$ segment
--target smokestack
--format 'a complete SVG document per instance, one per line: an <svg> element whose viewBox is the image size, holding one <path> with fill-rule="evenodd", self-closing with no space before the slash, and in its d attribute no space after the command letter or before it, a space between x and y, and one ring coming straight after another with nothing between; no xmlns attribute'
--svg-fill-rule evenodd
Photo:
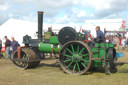
<svg viewBox="0 0 128 85"><path fill-rule="evenodd" d="M43 27L43 14L44 12L39 11L38 14L38 38L41 42L42 41L42 37Z"/></svg>

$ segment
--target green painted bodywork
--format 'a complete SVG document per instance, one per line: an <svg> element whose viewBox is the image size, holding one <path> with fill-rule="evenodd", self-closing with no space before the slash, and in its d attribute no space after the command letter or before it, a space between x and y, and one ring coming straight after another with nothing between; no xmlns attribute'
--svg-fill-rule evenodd
<svg viewBox="0 0 128 85"><path fill-rule="evenodd" d="M59 44L58 39L58 37L56 36L51 36L50 39L50 44Z"/></svg>
<svg viewBox="0 0 128 85"><path fill-rule="evenodd" d="M51 35L51 32L45 32L44 38L45 40L49 40Z"/></svg>
<svg viewBox="0 0 128 85"><path fill-rule="evenodd" d="M61 51L61 46L59 44L57 36L50 36L49 41L49 43L46 43L42 42L44 41L40 42L39 47L40 52L47 53L59 53L60 49Z"/></svg>
<svg viewBox="0 0 128 85"><path fill-rule="evenodd" d="M106 50L105 47L105 43L95 43L95 47L91 48L93 53L93 61L91 66L94 67L103 67L103 66L105 63L100 60L97 59L101 59L102 56L105 60L105 53L106 51L106 55L108 59L107 52L108 54L108 49L110 48L114 48L114 44L108 43L106 43ZM49 43L46 43L42 42L44 41L40 42L40 44L39 48L40 52L47 53L59 53L61 49L61 45L60 47L57 36L50 36L48 40L49 40ZM47 32L47 36L49 36L49 32ZM77 56L76 54L75 56ZM79 58L81 58L80 56Z"/></svg>
<svg viewBox="0 0 128 85"><path fill-rule="evenodd" d="M95 47L100 47L98 46L103 47L105 46L104 43L95 43ZM112 47L113 49L114 45L115 44L107 43L106 43L106 48L108 48Z"/></svg>
<svg viewBox="0 0 128 85"><path fill-rule="evenodd" d="M41 42L39 48L40 52L47 53L59 53L60 49L61 51L61 46L59 45L55 45L54 47L54 45L49 43L45 43Z"/></svg>
<svg viewBox="0 0 128 85"><path fill-rule="evenodd" d="M106 50L105 48L104 49L105 45L104 43L96 43L94 48L92 48L93 56L93 58L99 58L103 57L105 60L105 51L106 51L106 55L108 59L108 54L107 53L109 48L114 48L114 44L108 43L106 43ZM92 63L92 67L103 67L103 66L105 63L100 60L98 60L94 59Z"/></svg>
<svg viewBox="0 0 128 85"><path fill-rule="evenodd" d="M51 32L45 32L44 40L49 40L50 42L50 44L59 44L58 39L58 37L56 36L51 36Z"/></svg>

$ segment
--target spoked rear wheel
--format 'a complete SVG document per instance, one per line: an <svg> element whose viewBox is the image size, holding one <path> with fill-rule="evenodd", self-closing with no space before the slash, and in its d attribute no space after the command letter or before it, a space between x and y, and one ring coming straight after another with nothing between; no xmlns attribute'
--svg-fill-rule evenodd
<svg viewBox="0 0 128 85"><path fill-rule="evenodd" d="M90 68L93 54L90 47L85 43L84 43L80 41L73 41L66 43L62 48L60 52L60 65L65 72L71 74L76 74L74 75L82 74L86 73L89 69Z"/></svg>

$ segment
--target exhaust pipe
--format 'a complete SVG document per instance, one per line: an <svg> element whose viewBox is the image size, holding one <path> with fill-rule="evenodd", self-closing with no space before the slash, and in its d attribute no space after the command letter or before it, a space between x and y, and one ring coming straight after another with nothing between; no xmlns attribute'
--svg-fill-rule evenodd
<svg viewBox="0 0 128 85"><path fill-rule="evenodd" d="M39 11L38 14L38 40L42 41L42 37L43 29L43 14L44 12Z"/></svg>

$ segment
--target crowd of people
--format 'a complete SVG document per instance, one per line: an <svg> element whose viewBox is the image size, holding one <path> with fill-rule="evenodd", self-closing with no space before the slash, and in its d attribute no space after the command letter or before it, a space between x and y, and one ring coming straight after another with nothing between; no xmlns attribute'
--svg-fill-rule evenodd
<svg viewBox="0 0 128 85"><path fill-rule="evenodd" d="M122 50L124 50L126 47L128 51L128 46L127 48L128 42L128 38L126 39L127 38L123 36L123 37L115 35L116 36L107 36L106 38L106 42L112 43L116 45L118 51L119 49L119 47L122 46Z"/></svg>
<svg viewBox="0 0 128 85"><path fill-rule="evenodd" d="M96 26L96 31L97 37L95 38L92 37L90 43L90 47L94 47L95 46L95 42L102 43L103 42L114 43L112 44L116 45L117 50L119 50L119 46L120 48L122 45L122 49L123 51L126 47L128 51L128 37L126 40L126 37L119 35L113 35L105 36L103 32L101 31L99 26ZM105 38L106 38L106 39L105 40Z"/></svg>
<svg viewBox="0 0 128 85"><path fill-rule="evenodd" d="M20 46L20 43L19 45L18 40L17 42L13 36L12 36L10 41L6 35L5 38L4 36L5 42L3 44L5 45L6 55L6 57L7 61L10 56L10 60L12 58L12 54L16 51L18 46ZM1 54L2 44L2 40L0 38L0 52ZM1 55L0 53L0 57L1 59Z"/></svg>

